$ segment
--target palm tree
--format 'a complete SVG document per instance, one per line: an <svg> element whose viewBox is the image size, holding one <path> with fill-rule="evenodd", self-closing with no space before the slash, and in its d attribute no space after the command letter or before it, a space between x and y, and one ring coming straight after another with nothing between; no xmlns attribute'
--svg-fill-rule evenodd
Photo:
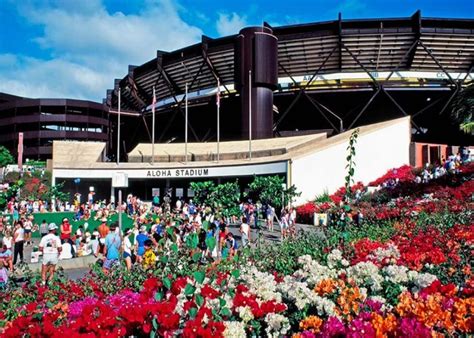
<svg viewBox="0 0 474 338"><path fill-rule="evenodd" d="M465 88L457 95L453 101L452 106L452 111L451 113L454 120L460 125L460 129L466 133L470 134L474 134L474 123L473 119L474 111L474 84L471 84Z"/></svg>

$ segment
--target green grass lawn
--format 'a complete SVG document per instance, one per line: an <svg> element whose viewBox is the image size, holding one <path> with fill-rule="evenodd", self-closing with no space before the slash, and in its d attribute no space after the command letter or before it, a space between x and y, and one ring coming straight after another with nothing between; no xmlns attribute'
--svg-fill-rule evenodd
<svg viewBox="0 0 474 338"><path fill-rule="evenodd" d="M70 219L70 223L73 227L73 234L80 225L84 225L85 220L75 221L73 220L74 214L73 212L50 212L48 213L34 213L34 223L40 225L43 220L46 220L47 223L55 223L59 227L62 222L62 219L66 217ZM100 219L94 221L94 212L87 222L88 224L87 231L91 232L97 229L97 228L101 223ZM127 229L133 226L133 220L124 213L122 216L122 225L123 229ZM108 218L108 225L118 220L118 214L116 214ZM33 237L39 237L39 233L37 230L33 235ZM12 218L11 215L5 215L6 217L10 216L10 222Z"/></svg>

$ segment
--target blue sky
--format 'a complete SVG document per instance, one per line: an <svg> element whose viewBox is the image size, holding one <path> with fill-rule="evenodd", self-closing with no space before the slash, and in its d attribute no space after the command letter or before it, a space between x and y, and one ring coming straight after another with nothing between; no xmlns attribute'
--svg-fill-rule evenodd
<svg viewBox="0 0 474 338"><path fill-rule="evenodd" d="M332 0L275 1L142 0L0 0L0 91L30 97L62 97L101 100L105 95L106 89L112 87L114 78L124 77L129 64L139 65L153 58L157 49L173 50L200 41L201 34L216 37L237 33L245 25L260 25L264 20L275 26L337 19L338 12L342 12L343 19L383 17L409 17L419 8L424 17L474 18L474 5L472 0L447 1L443 0L401 0L395 1L383 0Z"/></svg>

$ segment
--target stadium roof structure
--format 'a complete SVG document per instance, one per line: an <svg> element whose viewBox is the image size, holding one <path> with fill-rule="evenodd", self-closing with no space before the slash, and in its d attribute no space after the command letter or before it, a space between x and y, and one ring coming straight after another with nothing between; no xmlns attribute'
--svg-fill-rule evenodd
<svg viewBox="0 0 474 338"><path fill-rule="evenodd" d="M372 90L373 94L367 105L382 91L397 105L398 104L389 93L391 89L422 89L451 91L443 111L459 90L471 81L474 62L474 19L456 19L424 18L418 10L413 16L404 18L343 20L340 14L337 20L332 21L277 27L271 27L267 23L263 24L271 28L278 39L278 73L279 85L274 96L297 93L294 102L307 91ZM223 98L235 95L234 52L237 34L216 39L203 36L201 42L172 52L157 51L157 57L140 66L129 66L128 73L124 78L115 80L114 88L107 91L105 102L110 108L117 107L117 93L121 90L121 109L128 111L148 112L152 103L153 87L156 87L157 111L180 110L183 104L186 82L188 86L190 105L211 100L211 96L220 91ZM292 103L274 124L274 130L292 107ZM217 78L221 86L217 89Z"/></svg>

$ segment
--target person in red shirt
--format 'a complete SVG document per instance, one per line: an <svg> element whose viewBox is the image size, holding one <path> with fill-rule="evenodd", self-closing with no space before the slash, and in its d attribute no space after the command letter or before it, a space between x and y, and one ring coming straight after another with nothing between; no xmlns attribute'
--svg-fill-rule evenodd
<svg viewBox="0 0 474 338"><path fill-rule="evenodd" d="M61 242L62 243L68 242L71 246L71 253L74 258L75 256L74 244L71 237L72 230L72 226L69 222L69 218L64 218L60 227L60 232L61 232L60 236Z"/></svg>

